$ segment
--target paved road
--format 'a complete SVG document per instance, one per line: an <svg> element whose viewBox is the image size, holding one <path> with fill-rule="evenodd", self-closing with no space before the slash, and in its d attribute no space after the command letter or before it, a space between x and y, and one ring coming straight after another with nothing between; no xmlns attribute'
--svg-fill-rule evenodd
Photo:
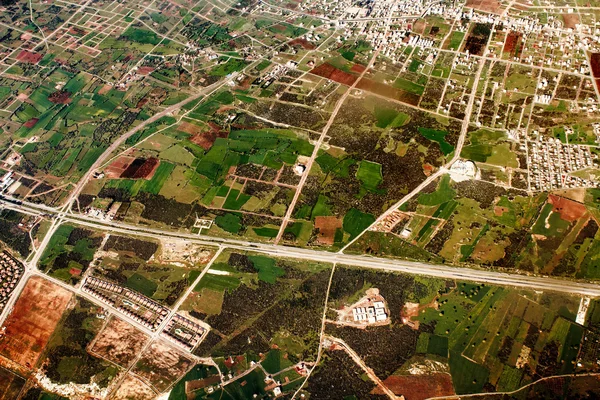
<svg viewBox="0 0 600 400"><path fill-rule="evenodd" d="M281 257L287 257L311 261L334 263L373 269L423 275L447 279L467 280L476 282L525 288L535 290L555 291L563 293L596 297L600 295L600 285L586 282L577 282L565 279L512 274L482 269L464 268L433 264L422 262L382 258L365 255L358 255L335 253L307 248L300 248L241 240L213 237L182 232L169 231L117 222L100 221L84 215L64 215L63 221L106 231L113 233L135 235L163 240L168 238L173 239L179 239L206 246L221 246L242 251L253 251ZM25 210L31 212L36 211L35 204L23 204L19 205L8 203L3 199L4 206L18 211Z"/></svg>

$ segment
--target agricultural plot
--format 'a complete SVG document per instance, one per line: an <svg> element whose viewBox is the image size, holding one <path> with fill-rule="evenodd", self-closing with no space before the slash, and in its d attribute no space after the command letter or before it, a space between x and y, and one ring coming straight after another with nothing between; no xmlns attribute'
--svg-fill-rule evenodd
<svg viewBox="0 0 600 400"><path fill-rule="evenodd" d="M148 136L139 138L134 155L120 156L105 169L106 177L89 183L84 191L85 198L98 197L91 207L106 208L114 201L123 203L124 212L117 212L117 218L137 222L141 219L157 224L166 223L192 228L196 217L215 222L207 233L221 236L246 235L257 239L268 240L276 236L280 222L293 196L299 177L294 171L294 166L312 154L313 145L309 143L307 135L298 130L269 128L257 123L257 129L237 129L222 120L225 110L235 117L229 106L236 100L230 91L221 91L190 109L189 119L177 126L163 128L160 133L153 129ZM144 168L153 159L153 168ZM166 198L170 207L164 207Z"/></svg>
<svg viewBox="0 0 600 400"><path fill-rule="evenodd" d="M506 142L504 133L484 130L478 130L470 134L469 139L469 144L462 149L461 156L468 159L481 163L485 163L503 167L516 168L522 168L527 167L519 165L519 161L513 144Z"/></svg>
<svg viewBox="0 0 600 400"><path fill-rule="evenodd" d="M96 252L102 244L104 235L96 231L92 231L87 229L64 224L60 226L54 233L46 250L40 260L40 267L52 276L62 280L73 284L79 281L81 276L87 269L94 258Z"/></svg>
<svg viewBox="0 0 600 400"><path fill-rule="evenodd" d="M194 396L195 399L211 393L209 391L214 390L218 383L220 383L220 378L218 374L218 370L215 367L197 364L180 380L173 386L168 398L170 400L179 400Z"/></svg>
<svg viewBox="0 0 600 400"><path fill-rule="evenodd" d="M67 192L64 184L75 181L83 175L108 145L133 124L140 113L140 109L134 110L135 105L129 104L125 92L112 88L107 88L84 72L76 74L64 69L57 68L37 87L30 88L21 95L28 100L15 109L12 119L13 125L21 126L10 134L14 140L11 151L7 159L11 160L12 170L22 175L21 182L24 187L16 191L19 197L49 204L54 204L61 201ZM26 190L27 179L34 179L37 184ZM137 90L132 90L131 95L135 96ZM147 109L153 104L148 103Z"/></svg>
<svg viewBox="0 0 600 400"><path fill-rule="evenodd" d="M28 259L57 213L93 221L186 235L212 236L215 241L262 242L335 251L357 239L346 252L481 269L586 280L600 280L599 191L593 188L598 178L598 89L600 85L600 48L594 39L598 1L551 4L470 0L465 4L369 1L208 1L160 0L153 2L32 2L5 0L0 15L0 190L5 201L45 213L39 217L0 210L0 241L17 257ZM17 367L18 378L0 372L0 397L60 398L19 380L38 368L53 382L104 388L121 381L106 397L120 399L193 398L235 399L289 397L303 384L308 368L315 368L301 393L309 398L378 399L392 392L409 400L497 391L516 397L549 397L563 390L583 396L598 382L566 376L598 370L599 305L593 300L587 321L575 317L579 299L475 284L363 271L337 265L327 306L323 309L332 266L227 250L205 271L216 250L177 241L120 236L63 223L53 233L37 264L41 272L77 287L82 276L95 275L171 307L182 300L182 315L207 322L212 327L195 353L213 366L201 365L163 342L153 342L134 327L41 279L31 278L7 319L0 342L0 354ZM336 310L379 288L390 308L389 324L359 330L336 323ZM321 362L315 365L323 310L327 316L326 333L344 340L323 348ZM434 174L437 178L381 221L377 218ZM80 186L80 180L101 157L102 165ZM369 368L367 372L355 362L351 348ZM71 210L62 206L80 188ZM546 388L532 383L552 375ZM447 164L456 157L474 162ZM374 383L370 370L383 381ZM193 285L189 298L180 298Z"/></svg>
<svg viewBox="0 0 600 400"><path fill-rule="evenodd" d="M488 381L498 391L512 391L540 377L574 371L577 353L581 342L584 329L573 322L573 313L577 306L576 299L560 300L549 294L535 296L531 293L514 293L503 289L459 283L454 291L441 296L438 310L429 309L417 318L422 324L437 320L434 333L447 338L445 350L449 356L449 364L455 388L457 393L479 392ZM476 303L469 307L470 300Z"/></svg>

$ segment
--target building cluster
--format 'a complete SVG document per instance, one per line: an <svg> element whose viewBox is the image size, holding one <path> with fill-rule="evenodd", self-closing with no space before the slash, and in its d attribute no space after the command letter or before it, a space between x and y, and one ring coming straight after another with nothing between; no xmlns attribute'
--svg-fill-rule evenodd
<svg viewBox="0 0 600 400"><path fill-rule="evenodd" d="M18 181L18 177L14 176L13 171L8 171L0 180L0 193L5 192L9 194L13 194L22 184Z"/></svg>
<svg viewBox="0 0 600 400"><path fill-rule="evenodd" d="M175 344L191 352L203 339L205 335L208 331L201 325L179 314L175 314L171 320L167 324L161 334L162 337Z"/></svg>
<svg viewBox="0 0 600 400"><path fill-rule="evenodd" d="M389 232L400 222L406 218L406 213L405 215L401 210L396 209L379 221L371 228L372 231L383 232Z"/></svg>
<svg viewBox="0 0 600 400"><path fill-rule="evenodd" d="M596 137L596 142L599 143L600 143L600 123L593 123L592 126L594 134Z"/></svg>
<svg viewBox="0 0 600 400"><path fill-rule="evenodd" d="M264 381L266 385L264 389L267 392L272 391L274 397L279 397L282 393L281 386L281 382L277 380L276 380L270 376L267 376L264 380Z"/></svg>
<svg viewBox="0 0 600 400"><path fill-rule="evenodd" d="M3 306L18 283L24 272L24 266L7 252L3 251L0 255L0 305Z"/></svg>
<svg viewBox="0 0 600 400"><path fill-rule="evenodd" d="M372 323L384 321L388 318L384 303L380 301L375 301L372 306L360 307L356 307L352 309L353 316L354 322L365 323L374 324Z"/></svg>
<svg viewBox="0 0 600 400"><path fill-rule="evenodd" d="M13 173L12 171L8 171L1 179L0 177L0 191L4 191L7 188L13 183L15 182L15 179L12 177Z"/></svg>
<svg viewBox="0 0 600 400"><path fill-rule="evenodd" d="M576 171L593 167L595 157L587 146L571 145L566 145L556 138L543 137L536 141L528 141L527 146L528 154L527 159L529 168L531 189L544 191L553 189L583 187L596 187L597 183L570 174Z"/></svg>
<svg viewBox="0 0 600 400"><path fill-rule="evenodd" d="M169 309L163 306L147 297L129 289L121 287L120 285L94 277L87 277L82 286L82 290L108 305L144 326L155 331L169 314Z"/></svg>
<svg viewBox="0 0 600 400"><path fill-rule="evenodd" d="M257 85L261 85L261 87L265 88L269 87L272 83L276 81L281 77L285 75L290 67L295 67L296 63L291 64L287 63L289 64L283 65L278 64L264 75L257 78L253 83Z"/></svg>
<svg viewBox="0 0 600 400"><path fill-rule="evenodd" d="M341 17L352 4L352 1L348 0L334 1L334 2L326 0L314 0L310 1L300 2L298 5L298 10L302 12L314 13L316 17L328 19L335 19Z"/></svg>
<svg viewBox="0 0 600 400"><path fill-rule="evenodd" d="M106 221L112 221L116 215L122 203L120 202L113 202L107 210L102 209L94 207L90 207L86 210L85 214L93 218Z"/></svg>

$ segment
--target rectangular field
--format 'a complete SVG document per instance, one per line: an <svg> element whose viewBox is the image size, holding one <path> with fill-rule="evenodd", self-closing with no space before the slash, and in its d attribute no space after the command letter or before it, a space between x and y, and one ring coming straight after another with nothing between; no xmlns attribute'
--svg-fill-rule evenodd
<svg viewBox="0 0 600 400"><path fill-rule="evenodd" d="M0 340L0 354L27 368L33 368L55 329L72 296L70 292L40 277L31 277L27 283L4 325L5 330L4 335Z"/></svg>

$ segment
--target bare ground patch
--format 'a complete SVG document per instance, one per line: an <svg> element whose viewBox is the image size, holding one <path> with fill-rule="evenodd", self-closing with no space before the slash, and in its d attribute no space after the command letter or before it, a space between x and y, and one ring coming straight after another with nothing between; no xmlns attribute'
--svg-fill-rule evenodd
<svg viewBox="0 0 600 400"><path fill-rule="evenodd" d="M97 336L90 350L93 353L125 368L126 368L133 362L148 340L148 336L134 327L130 324L118 318L113 317L101 332Z"/></svg>
<svg viewBox="0 0 600 400"><path fill-rule="evenodd" d="M188 358L181 352L172 348L161 341L155 341L150 345L134 368L134 372L161 392L165 391L191 368L193 364L192 360Z"/></svg>
<svg viewBox="0 0 600 400"><path fill-rule="evenodd" d="M156 398L156 393L147 385L140 380L130 374L128 374L123 381L117 390L111 398L113 400L152 400Z"/></svg>

